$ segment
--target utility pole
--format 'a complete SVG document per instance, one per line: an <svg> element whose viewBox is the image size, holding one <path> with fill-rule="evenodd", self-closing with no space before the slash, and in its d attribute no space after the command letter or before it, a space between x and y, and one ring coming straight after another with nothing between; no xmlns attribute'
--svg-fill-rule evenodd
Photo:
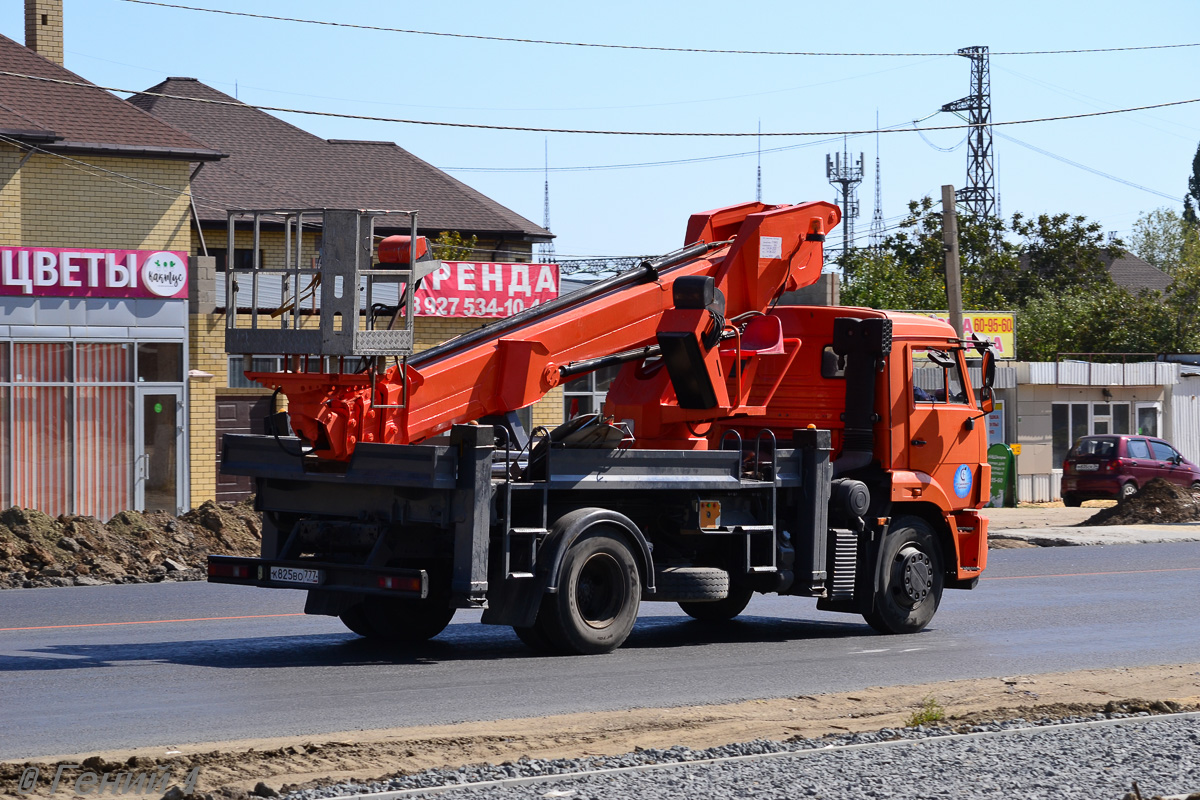
<svg viewBox="0 0 1200 800"><path fill-rule="evenodd" d="M943 239L944 243L947 297L951 324L960 339L963 334L961 281L955 188L951 185L942 185Z"/></svg>

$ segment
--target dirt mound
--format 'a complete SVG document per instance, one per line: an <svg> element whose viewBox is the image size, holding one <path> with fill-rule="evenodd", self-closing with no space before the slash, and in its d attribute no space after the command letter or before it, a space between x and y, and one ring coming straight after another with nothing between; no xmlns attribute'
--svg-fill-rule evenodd
<svg viewBox="0 0 1200 800"><path fill-rule="evenodd" d="M249 500L237 504L208 502L178 518L164 512L122 511L105 524L90 516L63 515L55 518L35 510L12 507L0 513L0 589L204 579L207 554L258 555L261 538L261 519Z"/></svg>
<svg viewBox="0 0 1200 800"><path fill-rule="evenodd" d="M1123 502L1111 507L1103 509L1079 524L1087 526L1102 525L1159 524L1200 521L1200 493L1172 484L1161 478L1154 478L1148 482L1135 494Z"/></svg>

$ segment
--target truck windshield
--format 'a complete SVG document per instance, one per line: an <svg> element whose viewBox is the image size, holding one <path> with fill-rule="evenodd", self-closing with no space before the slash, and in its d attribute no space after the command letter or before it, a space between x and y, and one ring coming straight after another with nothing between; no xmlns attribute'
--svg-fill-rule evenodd
<svg viewBox="0 0 1200 800"><path fill-rule="evenodd" d="M929 348L913 348L912 353L912 379L914 399L918 403L939 403L962 404L967 403L967 395L956 351L946 351Z"/></svg>

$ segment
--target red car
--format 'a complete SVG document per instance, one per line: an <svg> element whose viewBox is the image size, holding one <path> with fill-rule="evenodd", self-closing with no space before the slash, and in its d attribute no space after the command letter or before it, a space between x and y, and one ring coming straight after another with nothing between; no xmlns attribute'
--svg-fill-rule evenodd
<svg viewBox="0 0 1200 800"><path fill-rule="evenodd" d="M1126 499L1152 478L1159 477L1180 486L1200 488L1200 467L1185 458L1166 441L1153 437L1129 435L1082 436L1074 445L1064 461L1061 492L1064 505L1075 508L1087 499Z"/></svg>

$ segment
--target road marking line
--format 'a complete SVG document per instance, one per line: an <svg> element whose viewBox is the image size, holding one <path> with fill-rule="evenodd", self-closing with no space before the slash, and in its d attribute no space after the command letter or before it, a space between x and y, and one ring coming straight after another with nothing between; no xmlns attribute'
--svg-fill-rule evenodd
<svg viewBox="0 0 1200 800"><path fill-rule="evenodd" d="M303 612L282 614L248 615L207 618L175 619L92 623L0 628L0 632L6 632L53 629L92 627L105 626L142 625L153 624L235 620L304 616Z"/></svg>
<svg viewBox="0 0 1200 800"><path fill-rule="evenodd" d="M1166 568L1156 569L1098 572L1072 573L1014 576L981 576L983 580L1009 580L1039 578L1051 578L1097 576L1120 575L1192 571L1200 571L1200 567L1192 567L1190 568Z"/></svg>

